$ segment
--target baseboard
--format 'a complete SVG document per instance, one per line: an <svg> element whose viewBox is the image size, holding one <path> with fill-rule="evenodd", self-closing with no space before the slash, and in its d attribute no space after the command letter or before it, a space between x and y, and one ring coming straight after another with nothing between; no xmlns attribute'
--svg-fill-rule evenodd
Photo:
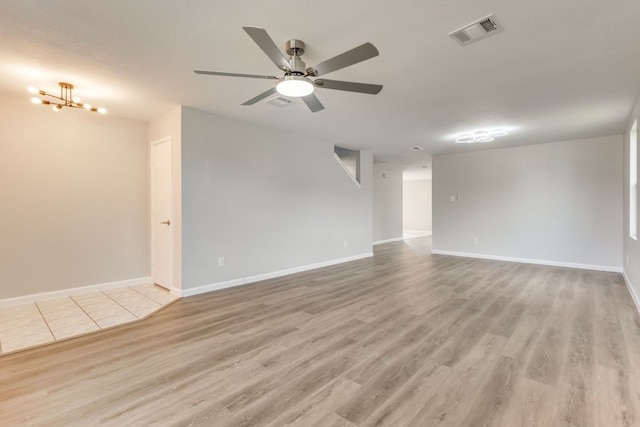
<svg viewBox="0 0 640 427"><path fill-rule="evenodd" d="M627 275L625 271L623 271L622 274L624 278L625 283L629 292L630 293L635 304L637 310L640 315L640 299L636 293L635 292Z"/></svg>
<svg viewBox="0 0 640 427"><path fill-rule="evenodd" d="M0 307L5 307L31 303L41 301L66 297L70 296L95 292L148 283L151 283L151 277L141 277L138 278L92 285L83 286L65 289L22 296L4 299L0 299Z"/></svg>
<svg viewBox="0 0 640 427"><path fill-rule="evenodd" d="M373 245L377 245L394 242L403 241L403 237L396 237L398 238L393 238L389 239L381 240L373 242Z"/></svg>
<svg viewBox="0 0 640 427"><path fill-rule="evenodd" d="M412 234L412 236L406 238L408 239L421 237L430 236L432 235L432 231L418 230L403 230L403 233L408 233Z"/></svg>
<svg viewBox="0 0 640 427"><path fill-rule="evenodd" d="M586 264L561 262L557 261L510 257L498 256L493 255L469 253L463 252L446 251L438 250L432 250L431 254L446 255L473 258L493 260L512 262L553 266L590 270L621 273L623 272L621 267L606 266Z"/></svg>
<svg viewBox="0 0 640 427"><path fill-rule="evenodd" d="M373 252L366 253L334 260L292 268L254 276L222 282L191 288L179 290L177 294L182 297L186 297L200 294L222 289L238 286L297 273L316 269L329 266L357 260L374 256Z"/></svg>

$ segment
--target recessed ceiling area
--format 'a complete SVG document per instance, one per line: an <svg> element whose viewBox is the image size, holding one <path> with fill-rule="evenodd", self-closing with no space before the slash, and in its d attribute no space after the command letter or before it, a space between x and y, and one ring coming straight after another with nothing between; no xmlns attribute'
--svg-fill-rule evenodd
<svg viewBox="0 0 640 427"><path fill-rule="evenodd" d="M55 92L58 82L72 81L75 95L107 108L109 114L147 121L179 104L235 119L309 135L352 149L372 149L376 158L411 169L428 163L431 155L584 138L622 133L640 88L640 1L620 0L613 5L600 0L515 2L506 0L453 2L444 0L425 2L331 2L331 7L307 0L298 0L295 7L275 0L220 2L92 2L73 0L63 2L6 0L0 4L0 94L31 100L27 86ZM287 39L305 40L305 62L315 64L369 41L381 52L379 56L331 74L331 79L384 84L384 89L376 96L326 90L321 93L325 109L311 115L298 99L280 109L263 102L247 108L240 104L274 85L269 81L194 75L193 68L272 75L275 67L244 32L242 26L265 27L283 52ZM448 36L450 32L492 14L504 29L491 36L462 47ZM456 144L453 137L473 130L498 128L510 125L509 135L484 144ZM406 149L415 146L425 147L420 152Z"/></svg>

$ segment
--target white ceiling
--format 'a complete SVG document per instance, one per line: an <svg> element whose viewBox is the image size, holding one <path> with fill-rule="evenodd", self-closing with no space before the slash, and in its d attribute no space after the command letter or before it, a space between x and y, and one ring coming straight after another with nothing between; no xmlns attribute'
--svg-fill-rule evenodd
<svg viewBox="0 0 640 427"><path fill-rule="evenodd" d="M377 159L407 167L429 164L432 154L538 143L623 133L634 102L640 90L640 0L546 0L526 1L500 0L444 0L274 1L222 1L206 0L172 1L3 0L0 6L0 93L23 98L28 103L27 85L54 92L60 80L76 84L76 94L94 105L106 106L110 114L142 120L151 119L179 104L246 121L315 136L354 149L371 148ZM262 103L248 107L239 105L270 87L271 81L195 75L194 68L253 74L279 75L278 70L240 27L250 25L264 27L280 47L290 38L302 39L308 47L304 59L310 66L368 41L379 49L380 56L326 76L331 79L384 84L382 92L376 96L326 90L316 92L327 109L311 114L301 102L280 109ZM506 30L463 48L446 34L493 12ZM459 133L494 127L509 127L511 134L485 146L454 144L453 137ZM422 152L407 149L412 146L424 146Z"/></svg>

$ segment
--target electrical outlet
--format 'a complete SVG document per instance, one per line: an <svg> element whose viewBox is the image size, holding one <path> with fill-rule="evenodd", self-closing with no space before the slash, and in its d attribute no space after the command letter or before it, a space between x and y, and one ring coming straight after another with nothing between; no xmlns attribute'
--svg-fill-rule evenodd
<svg viewBox="0 0 640 427"><path fill-rule="evenodd" d="M450 198L450 202L455 202L455 195L451 195Z"/></svg>
<svg viewBox="0 0 640 427"><path fill-rule="evenodd" d="M479 241L478 237L474 237L473 240L473 244L477 245L479 242Z"/></svg>
<svg viewBox="0 0 640 427"><path fill-rule="evenodd" d="M218 267L220 267L224 266L225 262L225 261L224 257L219 257L218 260Z"/></svg>

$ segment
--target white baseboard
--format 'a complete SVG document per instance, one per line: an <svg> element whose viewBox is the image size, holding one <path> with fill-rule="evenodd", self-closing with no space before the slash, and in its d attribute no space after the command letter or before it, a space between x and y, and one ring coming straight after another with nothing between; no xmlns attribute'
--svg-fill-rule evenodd
<svg viewBox="0 0 640 427"><path fill-rule="evenodd" d="M635 304L637 310L640 315L640 299L636 293L635 292L627 275L625 271L622 272L624 279L625 283L630 293Z"/></svg>
<svg viewBox="0 0 640 427"><path fill-rule="evenodd" d="M186 297L200 294L231 287L239 286L260 281L315 269L357 260L374 256L373 252L366 253L344 258L292 268L254 276L222 282L187 289L177 290L179 296Z"/></svg>
<svg viewBox="0 0 640 427"><path fill-rule="evenodd" d="M468 253L464 252L445 251L437 250L431 250L432 254L456 256L461 257L475 258L493 260L512 262L553 266L590 270L621 273L624 271L620 267L595 265L575 263L571 263L555 261L523 258L498 256L492 255Z"/></svg>
<svg viewBox="0 0 640 427"><path fill-rule="evenodd" d="M432 235L432 231L418 230L403 230L403 233L411 234L411 236L409 237L405 237L408 239L421 237L430 236Z"/></svg>
<svg viewBox="0 0 640 427"><path fill-rule="evenodd" d="M151 277L142 277L138 278L92 285L83 286L59 290L3 299L0 299L0 307L5 307L31 303L41 301L54 299L100 291L113 289L142 284L151 283Z"/></svg>
<svg viewBox="0 0 640 427"><path fill-rule="evenodd" d="M394 242L403 241L403 237L396 237L398 238L393 238L389 239L381 240L373 242L373 245L377 245L382 244Z"/></svg>

